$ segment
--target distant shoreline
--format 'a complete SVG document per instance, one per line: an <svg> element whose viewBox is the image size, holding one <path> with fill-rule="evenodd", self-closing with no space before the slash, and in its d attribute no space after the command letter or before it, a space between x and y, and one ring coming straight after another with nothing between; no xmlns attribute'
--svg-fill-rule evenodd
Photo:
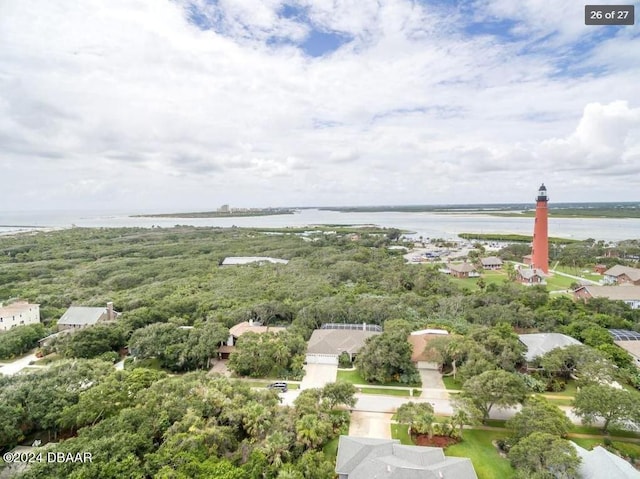
<svg viewBox="0 0 640 479"><path fill-rule="evenodd" d="M246 217L267 216L291 214L295 213L294 209L283 208L281 209L267 209L261 210L239 211L222 212L218 211L202 212L171 213L149 214L132 215L129 217L140 218L223 218Z"/></svg>
<svg viewBox="0 0 640 479"><path fill-rule="evenodd" d="M446 206L411 205L407 206L336 207L320 207L319 210L349 213L380 213L384 212L411 213L432 213L448 215L478 215L504 217L529 218L535 217L535 209L528 205L509 206L493 205L482 205ZM634 203L624 207L608 206L582 207L549 207L549 217L562 218L607 218L636 219L640 218L640 204Z"/></svg>

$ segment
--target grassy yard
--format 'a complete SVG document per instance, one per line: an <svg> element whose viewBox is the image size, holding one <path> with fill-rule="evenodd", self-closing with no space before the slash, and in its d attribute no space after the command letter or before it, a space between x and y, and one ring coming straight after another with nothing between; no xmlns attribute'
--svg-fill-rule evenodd
<svg viewBox="0 0 640 479"><path fill-rule="evenodd" d="M362 388L360 393L367 394L387 395L398 396L403 396L410 397L410 391L401 389L393 389L371 388Z"/></svg>
<svg viewBox="0 0 640 479"><path fill-rule="evenodd" d="M462 383L451 376L443 376L442 379L447 390L461 390L462 386Z"/></svg>
<svg viewBox="0 0 640 479"><path fill-rule="evenodd" d="M560 290L564 290L569 289L572 284L578 282L578 280L571 278L563 276L558 275L554 275L546 278L546 286L547 290L551 291Z"/></svg>
<svg viewBox="0 0 640 479"><path fill-rule="evenodd" d="M474 430L472 429L463 431L463 441L447 448L444 453L448 456L463 457L470 458L474 466L478 479L496 479L494 478L506 479L513 478L515 472L507 459L500 457L495 447L493 446L492 441L506 437L507 432L496 431Z"/></svg>
<svg viewBox="0 0 640 479"><path fill-rule="evenodd" d="M486 285L493 284L502 285L504 281L508 281L508 277L505 271L501 270L494 271L490 270L481 272L481 277L484 281ZM480 289L477 284L479 278L471 278L463 279L450 277L450 280L454 283L463 288L467 288L471 291L476 291Z"/></svg>
<svg viewBox="0 0 640 479"><path fill-rule="evenodd" d="M48 355L38 359L35 362L35 364L40 365L45 365L62 359L62 357L56 353L52 353Z"/></svg>
<svg viewBox="0 0 640 479"><path fill-rule="evenodd" d="M409 434L407 425L399 424L391 424L391 434L392 438L400 440L401 444L406 445L414 445L414 444Z"/></svg>
<svg viewBox="0 0 640 479"><path fill-rule="evenodd" d="M583 271L587 271L587 268L574 267L570 266L560 265L553 269L557 271L595 281L599 281L603 279L602 275L595 273L590 270L586 273Z"/></svg>
<svg viewBox="0 0 640 479"><path fill-rule="evenodd" d="M601 445L603 441L602 439L582 438L570 438L571 441L585 449L590 450L594 447L598 445Z"/></svg>
<svg viewBox="0 0 640 479"><path fill-rule="evenodd" d="M339 436L332 439L323 447L323 452L328 460L335 461L337 456L337 452L339 440Z"/></svg>
<svg viewBox="0 0 640 479"><path fill-rule="evenodd" d="M343 381L348 382L354 384L369 384L373 386L387 386L408 387L412 386L419 387L422 385L420 384L405 384L397 382L391 382L383 384L376 384L368 382L363 378L357 370L348 370L338 369L337 374L337 381Z"/></svg>

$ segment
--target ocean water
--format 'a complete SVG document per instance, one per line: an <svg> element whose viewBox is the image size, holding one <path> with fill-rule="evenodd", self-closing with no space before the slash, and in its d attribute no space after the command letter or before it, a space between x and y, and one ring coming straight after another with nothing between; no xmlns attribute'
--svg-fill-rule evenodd
<svg viewBox="0 0 640 479"><path fill-rule="evenodd" d="M284 215L226 218L145 218L129 216L137 212L58 211L40 212L0 212L0 234L43 228L94 227L170 227L182 225L229 227L233 226L266 228L297 227L312 225L373 225L398 228L411 231L418 237L451 239L464 232L477 233L500 233L533 234L533 218L501 217L477 214L447 214L427 212L341 212L312 209L304 209L294 214ZM597 240L617 241L625 239L640 239L640 219L582 218L557 218L549 217L549 235L568 238L581 239L593 238Z"/></svg>

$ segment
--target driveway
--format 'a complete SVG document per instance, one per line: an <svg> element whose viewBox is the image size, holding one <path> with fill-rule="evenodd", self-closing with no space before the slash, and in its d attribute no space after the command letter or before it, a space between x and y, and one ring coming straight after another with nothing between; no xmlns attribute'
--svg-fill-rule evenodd
<svg viewBox="0 0 640 479"><path fill-rule="evenodd" d="M421 397L426 398L439 398L446 399L450 396L443 382L441 374L438 370L428 369L419 369L422 383L422 390Z"/></svg>
<svg viewBox="0 0 640 479"><path fill-rule="evenodd" d="M374 438L391 439L391 422L392 414L388 413L372 412L366 412L352 411L349 431L349 435L352 436Z"/></svg>
<svg viewBox="0 0 640 479"><path fill-rule="evenodd" d="M337 365L321 364L308 364L304 366L305 371L305 375L300 385L300 389L321 388L329 383L336 382L337 374Z"/></svg>
<svg viewBox="0 0 640 479"><path fill-rule="evenodd" d="M12 362L5 363L0 366L0 374L8 375L12 375L17 373L26 367L31 365L29 363L37 360L38 359L34 354L30 354L18 359Z"/></svg>

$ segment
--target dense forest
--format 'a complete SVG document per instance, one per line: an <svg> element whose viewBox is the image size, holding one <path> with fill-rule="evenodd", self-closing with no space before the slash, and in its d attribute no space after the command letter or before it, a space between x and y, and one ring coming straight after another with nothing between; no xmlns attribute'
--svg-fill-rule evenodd
<svg viewBox="0 0 640 479"><path fill-rule="evenodd" d="M530 391L562 389L569 366L585 370L607 359L617 367L609 374L626 383L640 387L640 378L628 354L614 345L606 328L640 329L640 313L621 302L594 299L586 304L561 295L551 295L542 287L524 287L506 280L472 291L438 272L437 265L407 264L401 254L387 246L401 242L398 231L362 230L357 235L325 231L278 233L255 230L177 227L169 229L73 229L0 238L0 299L22 298L40 304L44 326L0 334L0 350L7 357L25 352L40 337L55 330L55 323L69 305L104 306L110 300L121 314L115 325L96 326L58 339L41 351L61 358L46 370L0 379L0 448L13 446L27 437L70 438L53 447L65 452L95 451L98 462L55 469L46 465L34 466L23 477L160 477L164 478L211 477L232 478L249 477L322 479L332 477L333 464L321 448L344 429L348 419L339 407L350 403L353 391L304 390L293 408L279 408L275 392L250 390L246 385L204 373L215 359L217 349L235 323L247 320L288 327L286 332L243 338L228 366L240 376L297 378L301 375L306 340L323 322L383 324L385 333L368 344L356 365L371 382L415 382L415 371L375 364L375 352L386 348L391 356L410 353L394 349L408 330L442 326L455 334L440 346L441 361L471 387L481 374L515 374L522 365L522 347L514 333L521 331L555 331L569 334L590 347L587 352L569 350L565 356L544 358L549 375L523 376L516 385ZM154 358L163 372L138 368L114 372L112 365L125 345L140 358ZM598 243L582 242L558 248L555 257L571 262L595 260ZM266 256L288 259L290 263L220 266L226 256ZM523 245L513 245L499 253L506 259L518 256ZM485 421L489 410L476 403L474 407ZM469 401L482 396L478 393L469 394Z"/></svg>

